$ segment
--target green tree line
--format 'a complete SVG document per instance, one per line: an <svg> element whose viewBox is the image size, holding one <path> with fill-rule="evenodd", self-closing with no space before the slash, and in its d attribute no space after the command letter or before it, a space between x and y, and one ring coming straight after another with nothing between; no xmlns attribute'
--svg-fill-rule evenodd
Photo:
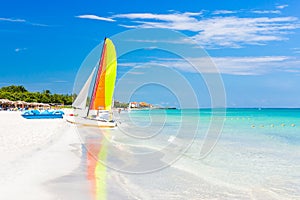
<svg viewBox="0 0 300 200"><path fill-rule="evenodd" d="M114 107L117 108L128 108L129 104L130 103L125 103L117 101L114 101Z"/></svg>
<svg viewBox="0 0 300 200"><path fill-rule="evenodd" d="M67 105L71 105L73 100L73 99L72 95L64 94L52 94L49 90L45 90L42 92L29 92L24 86L20 86L13 85L0 88L0 99L7 99L13 101L37 102L40 103L55 103Z"/></svg>

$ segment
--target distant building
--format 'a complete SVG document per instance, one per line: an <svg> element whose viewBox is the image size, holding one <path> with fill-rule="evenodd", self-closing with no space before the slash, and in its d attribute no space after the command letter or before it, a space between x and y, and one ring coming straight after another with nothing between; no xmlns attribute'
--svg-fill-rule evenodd
<svg viewBox="0 0 300 200"><path fill-rule="evenodd" d="M130 108L149 108L154 107L152 105L146 102L130 102L129 105Z"/></svg>
<svg viewBox="0 0 300 200"><path fill-rule="evenodd" d="M149 104L145 102L141 102L139 103L140 107L150 107L150 104Z"/></svg>
<svg viewBox="0 0 300 200"><path fill-rule="evenodd" d="M130 102L129 105L130 108L139 108L140 106L138 102Z"/></svg>

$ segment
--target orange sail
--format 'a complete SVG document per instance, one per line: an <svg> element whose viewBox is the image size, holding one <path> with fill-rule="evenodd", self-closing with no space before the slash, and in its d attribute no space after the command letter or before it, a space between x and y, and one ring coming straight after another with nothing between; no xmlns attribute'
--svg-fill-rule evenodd
<svg viewBox="0 0 300 200"><path fill-rule="evenodd" d="M106 38L103 46L101 58L94 87L92 94L91 102L90 105L89 110L110 110L112 106L113 93L115 84L117 67L117 62L116 53L114 45L110 39Z"/></svg>

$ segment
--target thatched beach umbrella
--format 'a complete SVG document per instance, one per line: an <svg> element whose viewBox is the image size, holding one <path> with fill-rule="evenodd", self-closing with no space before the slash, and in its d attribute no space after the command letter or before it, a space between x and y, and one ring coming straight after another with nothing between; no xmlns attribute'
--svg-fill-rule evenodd
<svg viewBox="0 0 300 200"><path fill-rule="evenodd" d="M45 108L50 108L50 105L45 103L42 103L42 106Z"/></svg>
<svg viewBox="0 0 300 200"><path fill-rule="evenodd" d="M5 102L5 99L0 99L0 104L1 108L2 106Z"/></svg>
<svg viewBox="0 0 300 200"><path fill-rule="evenodd" d="M6 104L11 104L9 103L13 102L7 99L1 99L1 103Z"/></svg>
<svg viewBox="0 0 300 200"><path fill-rule="evenodd" d="M7 99L1 99L1 107L10 107L15 104L14 103L14 102Z"/></svg>
<svg viewBox="0 0 300 200"><path fill-rule="evenodd" d="M15 107L19 107L24 108L28 103L24 101L16 101L15 103Z"/></svg>
<svg viewBox="0 0 300 200"><path fill-rule="evenodd" d="M40 109L43 108L43 103L38 103L38 106Z"/></svg>
<svg viewBox="0 0 300 200"><path fill-rule="evenodd" d="M34 108L38 106L38 103L34 102L30 103L28 103L28 105L30 108Z"/></svg>

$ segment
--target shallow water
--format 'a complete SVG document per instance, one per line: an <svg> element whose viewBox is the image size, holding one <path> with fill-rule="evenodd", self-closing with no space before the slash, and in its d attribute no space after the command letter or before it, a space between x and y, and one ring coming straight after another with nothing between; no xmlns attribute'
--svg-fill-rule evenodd
<svg viewBox="0 0 300 200"><path fill-rule="evenodd" d="M83 143L77 147L82 160L81 165L71 174L51 183L56 192L63 184L73 182L77 183L73 189L80 195L74 195L71 191L61 190L61 194L76 199L300 199L300 109L227 109L225 114L220 110L205 110L160 110L123 112L116 116L118 121L118 128L113 130L101 130L92 128L78 127L78 131Z"/></svg>

